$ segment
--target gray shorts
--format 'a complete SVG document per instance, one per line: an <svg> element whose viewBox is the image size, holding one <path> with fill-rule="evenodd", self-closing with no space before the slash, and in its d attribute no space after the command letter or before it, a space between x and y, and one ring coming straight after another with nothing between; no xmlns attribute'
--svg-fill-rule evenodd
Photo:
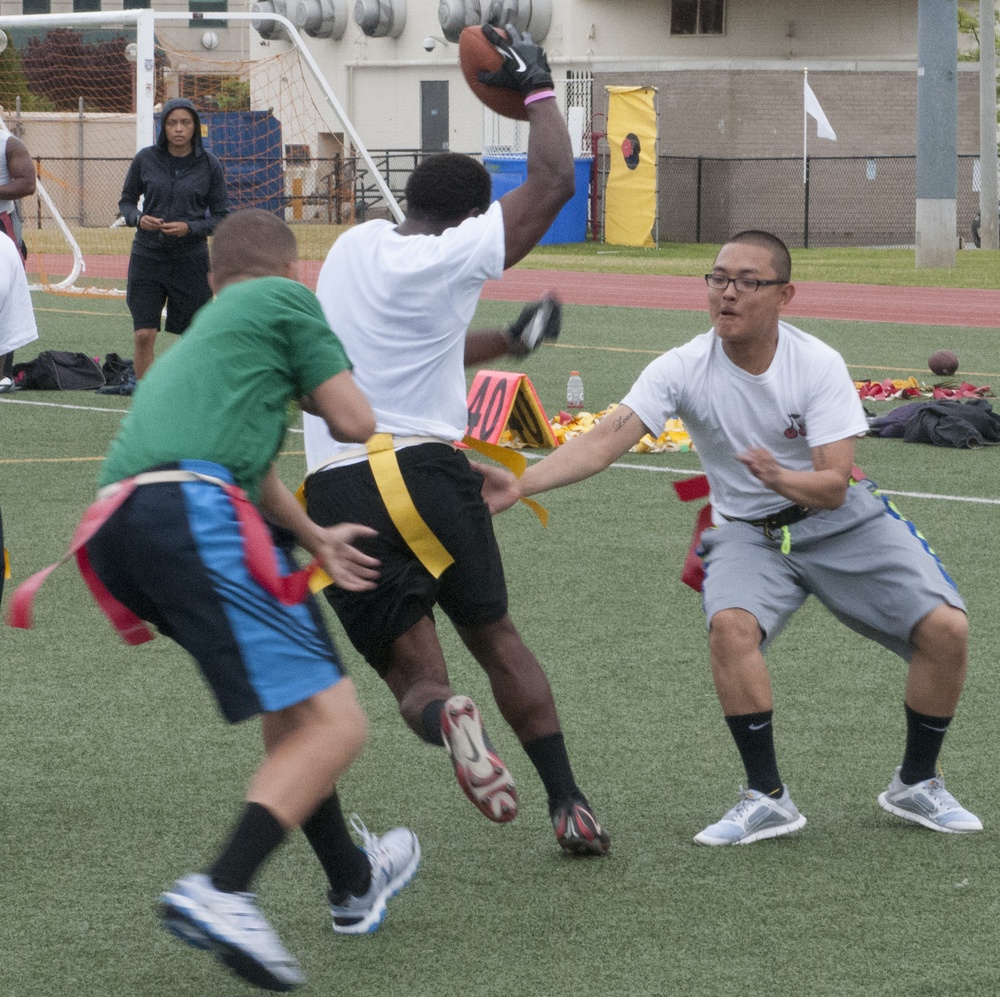
<svg viewBox="0 0 1000 997"><path fill-rule="evenodd" d="M764 634L763 648L775 638L809 595L813 594L844 624L909 661L912 650L910 635L917 622L942 603L964 610L965 604L939 559L910 521L902 517L868 480L849 487L845 503L837 510L821 510L788 527L792 547L787 555L781 553L781 531L769 539L762 529L736 520L702 532L700 550L706 569L702 598L708 624L718 611L730 608L744 609L756 618Z"/></svg>

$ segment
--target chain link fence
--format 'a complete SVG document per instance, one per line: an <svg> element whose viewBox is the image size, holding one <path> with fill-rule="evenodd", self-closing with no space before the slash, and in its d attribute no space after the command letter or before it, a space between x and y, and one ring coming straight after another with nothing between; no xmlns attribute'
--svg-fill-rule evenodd
<svg viewBox="0 0 1000 997"><path fill-rule="evenodd" d="M239 178L240 183L230 183L230 203L233 211L256 206L280 214L289 222L351 224L373 217L391 217L390 207L361 157L341 156L329 159L292 157L281 160L280 169L261 170L261 183L253 183L255 161L229 157L219 157L229 176ZM111 227L118 215L118 203L131 158L35 157L36 169L65 223L73 229ZM413 171L428 154L418 150L388 150L370 154L376 169L398 202L402 200L406 182ZM24 218L26 226L41 228L44 222L41 205L36 206L37 215Z"/></svg>
<svg viewBox="0 0 1000 997"><path fill-rule="evenodd" d="M806 178L802 158L732 159L663 156L659 158L657 240L676 243L720 243L740 229L761 228L772 231L793 247L913 246L915 241L915 156L808 157ZM375 217L392 218L390 208L363 160L345 156L331 159L283 159L277 180L260 186L242 184L231 192L232 208L263 207L297 223L351 224ZM121 189L131 158L36 158L38 172L65 222L72 228L108 228L115 222ZM971 223L979 208L977 157L969 155L958 159L957 235L972 242ZM410 149L369 152L377 170L396 199L401 202L407 178L428 153ZM603 230L603 191L608 171L607 143L601 142L594 173L588 236L599 239ZM253 163L223 160L226 167L245 178ZM42 228L41 207L37 217L24 217L25 226Z"/></svg>
<svg viewBox="0 0 1000 997"><path fill-rule="evenodd" d="M754 228L772 231L792 247L912 247L915 242L916 156L830 157L809 156L805 163L801 157L738 159L660 156L658 171L658 240L679 243L720 243L737 231ZM958 157L957 235L971 242L971 223L979 208L979 195L973 184L979 157L968 155ZM606 149L599 162L598 189L603 190L608 168Z"/></svg>

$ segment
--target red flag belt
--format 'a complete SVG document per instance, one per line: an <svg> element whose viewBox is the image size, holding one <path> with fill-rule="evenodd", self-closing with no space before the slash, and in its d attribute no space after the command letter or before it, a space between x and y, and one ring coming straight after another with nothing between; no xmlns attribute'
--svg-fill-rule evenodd
<svg viewBox="0 0 1000 997"><path fill-rule="evenodd" d="M60 560L36 573L20 585L13 594L7 616L8 624L16 628L29 629L33 626L32 610L34 598L43 583L54 570L75 555L81 574L98 604L126 643L139 644L152 639L153 635L148 626L109 592L93 571L85 546L139 485L169 481L205 481L223 488L233 505L243 542L244 559L248 572L260 586L286 606L301 603L308 595L310 574L317 562L288 575L282 575L269 529L257 509L243 490L228 482L184 470L145 473L119 482L102 493L86 511L75 531L68 550Z"/></svg>

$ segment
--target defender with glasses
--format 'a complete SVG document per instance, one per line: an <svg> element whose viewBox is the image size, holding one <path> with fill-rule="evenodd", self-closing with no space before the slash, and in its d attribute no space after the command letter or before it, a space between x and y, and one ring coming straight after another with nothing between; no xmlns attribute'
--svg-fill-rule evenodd
<svg viewBox="0 0 1000 997"><path fill-rule="evenodd" d="M524 497L584 479L608 467L648 433L658 433L666 418L679 415L690 433L710 484L713 524L700 535L700 551L706 570L703 592L714 686L747 775L737 805L694 837L702 845L745 844L794 832L807 824L780 776L774 750L772 693L764 652L811 593L845 624L909 662L905 693L906 739L901 764L877 802L888 812L938 832L961 833L982 830L980 819L962 807L936 774L936 761L964 684L968 641L966 606L935 553L871 481L852 478L855 438L868 430L865 415L843 358L826 344L780 319L794 295L790 255L781 240L766 232L745 230L724 244L706 278L712 329L649 363L618 408L589 432L574 438L488 498L495 511ZM835 799L823 815L830 821L844 819L844 802ZM852 773L845 784L864 785L864 776Z"/></svg>

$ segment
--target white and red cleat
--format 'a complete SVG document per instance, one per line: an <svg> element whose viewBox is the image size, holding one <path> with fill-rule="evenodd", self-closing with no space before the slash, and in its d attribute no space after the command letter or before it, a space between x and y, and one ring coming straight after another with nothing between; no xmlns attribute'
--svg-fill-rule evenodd
<svg viewBox="0 0 1000 997"><path fill-rule="evenodd" d="M446 701L441 713L441 725L444 744L450 756L459 784L467 796L488 819L500 823L508 822L517 816L519 804L514 782L508 770L491 745L483 728L481 717L477 707L469 697L456 694Z"/></svg>

